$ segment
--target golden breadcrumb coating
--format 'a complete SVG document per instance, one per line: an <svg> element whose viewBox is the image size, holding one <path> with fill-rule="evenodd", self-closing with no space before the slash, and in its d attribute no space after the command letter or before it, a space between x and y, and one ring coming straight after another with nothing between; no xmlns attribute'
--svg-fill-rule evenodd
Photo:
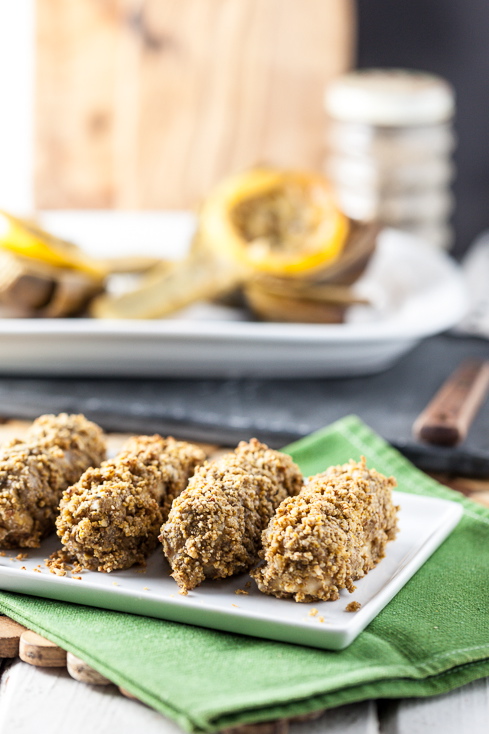
<svg viewBox="0 0 489 734"><path fill-rule="evenodd" d="M156 545L160 526L167 515L173 499L186 487L189 478L205 459L205 453L196 446L170 438L165 439L158 435L133 437L116 457L103 463L99 468L88 469L75 485L64 492L56 525L58 534L66 550L83 568L108 572L118 569L124 569L143 562Z"/></svg>
<svg viewBox="0 0 489 734"><path fill-rule="evenodd" d="M105 458L106 448L101 429L81 415L43 415L31 425L24 441L12 441L0 450L0 548L38 547L42 539L53 530L59 501L62 493L70 484L74 483L89 466L98 465Z"/></svg>
<svg viewBox="0 0 489 734"><path fill-rule="evenodd" d="M201 467L190 481L186 490L174 501L167 522L161 529L160 542L173 570L172 575L185 594L207 578L223 578L244 571L256 562L260 545L260 536L276 508L285 497L300 491L303 481L300 471L289 456L270 449L253 438L249 443L241 442L235 451Z"/></svg>
<svg viewBox="0 0 489 734"><path fill-rule="evenodd" d="M284 500L263 533L263 550L261 554L265 563L251 573L262 592L281 598L293 598L298 602L339 599L339 589L347 588L351 593L355 588L352 582L362 577L383 558L387 542L395 538L397 530L397 507L393 506L391 489L397 485L393 477L387 478L374 469L368 470L364 458L358 463L351 461L345 465L332 467L325 472L312 477L298 496Z"/></svg>

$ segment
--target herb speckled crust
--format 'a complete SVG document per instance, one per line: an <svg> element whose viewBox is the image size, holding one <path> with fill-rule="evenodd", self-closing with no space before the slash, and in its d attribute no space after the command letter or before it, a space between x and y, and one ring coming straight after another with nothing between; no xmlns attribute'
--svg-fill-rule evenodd
<svg viewBox="0 0 489 734"><path fill-rule="evenodd" d="M31 425L24 441L12 441L0 450L0 548L38 547L42 539L53 530L59 501L64 490L76 481L89 466L98 465L105 458L106 448L101 429L81 415L43 415Z"/></svg>
<svg viewBox="0 0 489 734"><path fill-rule="evenodd" d="M142 563L157 544L157 538L162 521L167 515L173 499L186 487L189 478L205 459L205 454L198 446L155 435L134 437L126 443L122 452L97 468L88 469L76 484L64 492L56 525L58 534L66 550L84 568L106 572L128 568L137 563Z"/></svg>
<svg viewBox="0 0 489 734"><path fill-rule="evenodd" d="M339 590L345 588L352 592L355 588L353 582L362 577L384 557L387 542L395 538L397 530L397 508L393 505L391 490L397 484L392 477L387 478L373 469L369 471L363 458L361 462L332 467L325 472L312 477L298 496L284 500L263 533L263 550L261 554L266 562L252 573L261 591L282 598L292 598L299 602L339 599Z"/></svg>
<svg viewBox="0 0 489 734"><path fill-rule="evenodd" d="M189 483L188 487L174 502L166 524L161 529L160 541L172 568L172 575L185 594L207 578L224 578L246 570L257 561L261 534L280 502L290 494L297 494L303 486L303 479L299 469L287 455L270 449L253 438L249 443L241 442L235 451L199 469Z"/></svg>

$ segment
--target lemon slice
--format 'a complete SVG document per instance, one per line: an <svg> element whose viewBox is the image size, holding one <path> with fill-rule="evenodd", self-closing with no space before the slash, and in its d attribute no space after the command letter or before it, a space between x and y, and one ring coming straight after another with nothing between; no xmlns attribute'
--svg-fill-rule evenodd
<svg viewBox="0 0 489 734"><path fill-rule="evenodd" d="M13 216L4 212L0 212L0 248L27 258L34 259L56 267L71 269L80 271L95 278L103 278L106 274L106 268L103 263L99 263L85 255L74 245L51 235L35 225L22 219Z"/></svg>
<svg viewBox="0 0 489 734"><path fill-rule="evenodd" d="M348 220L337 208L328 182L321 175L297 171L282 171L262 168L248 171L230 178L218 187L205 201L200 215L200 232L207 246L238 261L255 271L278 275L299 276L333 262L341 255L349 230Z"/></svg>

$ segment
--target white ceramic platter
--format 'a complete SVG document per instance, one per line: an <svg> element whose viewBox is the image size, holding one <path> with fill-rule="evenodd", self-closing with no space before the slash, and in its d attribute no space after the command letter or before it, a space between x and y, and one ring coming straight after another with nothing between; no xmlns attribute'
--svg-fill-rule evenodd
<svg viewBox="0 0 489 734"><path fill-rule="evenodd" d="M309 376L346 376L372 373L387 368L425 337L441 332L457 324L466 312L467 300L463 279L458 265L444 253L407 234L388 229L380 236L378 249L365 275L357 285L358 292L368 297L372 305L350 308L346 324L316 325L248 322L243 311L203 305L191 308L171 319L148 321L100 321L88 319L47 319L41 320L0 318L0 373L64 375L210 377L250 376L284 377ZM185 254L193 231L194 219L187 213L96 213L52 212L41 217L42 223L53 231L71 239L97 255L160 253L162 257L176 257Z"/></svg>
<svg viewBox="0 0 489 734"><path fill-rule="evenodd" d="M400 529L396 540L388 544L386 556L367 576L357 582L357 589L353 594L343 591L338 601L303 604L263 595L246 574L220 582L208 582L184 596L179 594L177 585L169 575L169 567L160 549L149 560L146 573L133 569L111 573L82 572L80 580L70 576L60 577L50 574L43 561L60 545L55 537L46 540L40 549L28 552L28 559L16 560L17 550L0 557L0 589L181 622L231 632L328 649L342 649L349 645L395 595L438 547L457 524L462 514L462 505L445 500L394 492L394 500L400 507ZM361 604L360 611L353 613L344 612L346 605L353 600ZM249 594L235 594L238 589L246 590ZM317 614L309 615L315 607Z"/></svg>

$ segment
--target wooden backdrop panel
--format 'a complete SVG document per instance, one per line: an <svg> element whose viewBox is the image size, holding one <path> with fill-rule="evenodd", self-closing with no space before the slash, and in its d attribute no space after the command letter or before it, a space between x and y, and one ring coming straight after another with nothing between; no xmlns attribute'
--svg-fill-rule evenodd
<svg viewBox="0 0 489 734"><path fill-rule="evenodd" d="M64 207L181 208L193 207L212 184L228 173L260 162L320 168L324 152L325 115L321 104L326 81L350 66L354 41L353 0L69 0L38 0L37 129L36 203L39 208Z"/></svg>
<svg viewBox="0 0 489 734"><path fill-rule="evenodd" d="M113 147L114 83L118 61L119 21L118 0L69 0L39 0L37 4L36 115L35 138L35 196L37 205L44 208L61 207L110 207L113 202Z"/></svg>

